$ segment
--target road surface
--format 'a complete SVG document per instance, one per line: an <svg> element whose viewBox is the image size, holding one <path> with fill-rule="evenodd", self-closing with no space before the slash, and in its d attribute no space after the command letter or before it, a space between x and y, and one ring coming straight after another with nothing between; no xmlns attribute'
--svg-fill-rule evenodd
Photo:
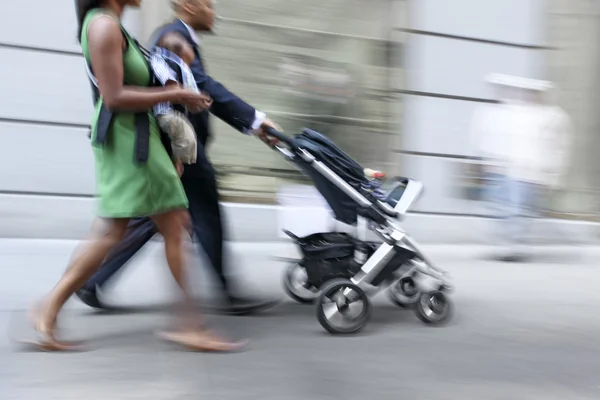
<svg viewBox="0 0 600 400"><path fill-rule="evenodd" d="M481 248L430 248L431 253L453 274L455 317L447 327L433 328L422 325L412 312L396 308L383 296L376 297L373 318L364 333L350 337L332 337L325 333L316 320L313 307L286 301L271 311L252 317L210 316L211 322L230 335L252 340L247 351L237 354L206 354L183 352L154 338L154 331L167 325L167 314L154 304L161 303L149 293L168 275L158 266L162 261L151 250L131 268L112 292L106 293L114 302L133 307L118 314L94 313L73 301L65 312L62 325L68 336L87 339L95 350L77 354L45 354L23 351L14 347L5 334L0 339L0 399L173 400L198 399L301 400L352 399L480 400L529 399L533 400L600 399L600 289L599 249L541 249L538 261L531 264L499 264L483 260ZM24 310L27 304L53 284L68 258L72 243L12 242L3 247L0 243L1 301L0 324L16 335L27 333ZM251 291L283 296L279 281L284 264L269 257L274 245L240 244L233 246L234 259Z"/></svg>

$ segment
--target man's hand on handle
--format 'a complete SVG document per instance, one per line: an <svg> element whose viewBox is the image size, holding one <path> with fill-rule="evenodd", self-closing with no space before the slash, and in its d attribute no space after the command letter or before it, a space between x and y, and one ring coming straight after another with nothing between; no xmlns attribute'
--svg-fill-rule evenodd
<svg viewBox="0 0 600 400"><path fill-rule="evenodd" d="M271 128L281 132L282 128L274 122L269 119L266 119L261 126L257 131L257 136L266 144L271 147L275 146L278 142L278 140L272 137L267 134L267 130Z"/></svg>

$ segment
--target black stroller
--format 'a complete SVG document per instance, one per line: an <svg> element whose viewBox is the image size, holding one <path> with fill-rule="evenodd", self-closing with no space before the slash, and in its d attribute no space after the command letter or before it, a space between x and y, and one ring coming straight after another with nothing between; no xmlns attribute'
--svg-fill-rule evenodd
<svg viewBox="0 0 600 400"><path fill-rule="evenodd" d="M422 183L406 178L397 178L385 181L367 179L363 168L325 137L314 130L305 129L293 138L275 130L270 130L268 134L280 141L274 148L313 180L314 184L330 206L336 220L342 223L355 226L361 217L383 242L369 241L358 239L346 233L334 232L319 233L300 238L290 232L286 232L299 246L304 258L289 266L284 275L284 287L289 296L301 303L316 303L318 321L329 333L354 333L363 328L370 318L371 308L368 296L386 288L393 302L403 308L415 308L418 319L429 324L442 324L451 317L452 304L445 294L451 288L446 281L446 274L434 266L420 250L417 244L397 224L422 191ZM425 277L429 278L431 284L426 286Z"/></svg>

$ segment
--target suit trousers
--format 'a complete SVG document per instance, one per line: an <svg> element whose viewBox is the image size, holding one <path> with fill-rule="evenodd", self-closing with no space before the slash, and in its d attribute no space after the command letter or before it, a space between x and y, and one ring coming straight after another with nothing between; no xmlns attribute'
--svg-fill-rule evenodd
<svg viewBox="0 0 600 400"><path fill-rule="evenodd" d="M221 209L219 203L219 197L215 172L207 158L203 147L199 142L197 163L193 165L186 165L182 178L182 182L189 201L189 209L193 230L193 234L200 250L204 251L225 292L229 293L228 279L225 275L223 267L223 248L224 234ZM131 220L125 238L109 255L97 273L86 283L85 287L91 289L102 287L158 232L151 218L145 217Z"/></svg>

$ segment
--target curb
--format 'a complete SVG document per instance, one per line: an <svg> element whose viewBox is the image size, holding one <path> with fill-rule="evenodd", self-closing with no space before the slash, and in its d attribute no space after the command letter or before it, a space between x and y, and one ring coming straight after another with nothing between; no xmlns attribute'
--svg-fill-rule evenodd
<svg viewBox="0 0 600 400"><path fill-rule="evenodd" d="M86 236L94 218L95 208L95 199L45 196L2 194L0 198L0 238L45 239L68 239L79 240ZM317 231L330 230L333 220L328 221L321 207L284 207L274 204L263 204L264 196L245 196L246 203L222 202L227 240L235 242L278 242L283 236L282 229L286 228L300 236ZM408 214L400 226L421 244L486 244L489 219L479 217L427 214ZM536 230L542 241L555 244L581 244L600 243L600 223L572 219L547 219L536 222ZM374 233L367 237L375 240ZM226 195L222 199L232 199ZM239 196L233 198L240 200Z"/></svg>

